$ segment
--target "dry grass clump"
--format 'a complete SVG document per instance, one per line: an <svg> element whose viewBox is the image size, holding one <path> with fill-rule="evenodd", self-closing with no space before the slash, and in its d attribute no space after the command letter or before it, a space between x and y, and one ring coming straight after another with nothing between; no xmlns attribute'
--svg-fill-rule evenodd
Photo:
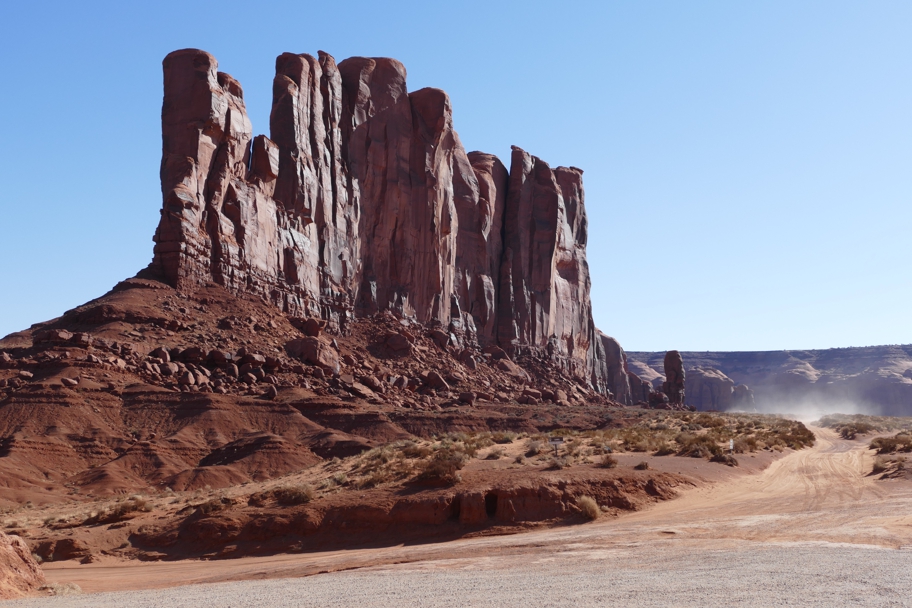
<svg viewBox="0 0 912 608"><path fill-rule="evenodd" d="M685 432L675 436L675 442L679 445L678 455L699 458L709 458L721 454L723 450L712 436L705 434L698 435L689 432Z"/></svg>
<svg viewBox="0 0 912 608"><path fill-rule="evenodd" d="M401 481L414 475L419 463L428 459L433 453L433 447L412 441L404 441L391 444L370 450L355 458L354 463L349 473L353 479L351 483L357 488L369 488L392 482ZM324 482L327 487L335 487L349 482L349 475L340 472Z"/></svg>
<svg viewBox="0 0 912 608"><path fill-rule="evenodd" d="M39 591L43 591L52 596L66 596L77 595L83 593L82 589L78 584L72 583L50 583L39 587Z"/></svg>
<svg viewBox="0 0 912 608"><path fill-rule="evenodd" d="M448 483L454 483L459 481L458 471L464 467L468 459L465 453L449 448L445 448L437 451L427 463L422 472L418 475L418 479L429 481L436 481Z"/></svg>
<svg viewBox="0 0 912 608"><path fill-rule="evenodd" d="M494 443L501 444L508 444L513 442L517 437L516 433L511 432L507 431L499 431L492 434L491 438Z"/></svg>
<svg viewBox="0 0 912 608"><path fill-rule="evenodd" d="M547 470L561 470L569 467L571 463L569 459L565 457L552 457L548 462Z"/></svg>
<svg viewBox="0 0 912 608"><path fill-rule="evenodd" d="M844 414L829 414L812 424L833 429L846 439L855 439L857 435L861 435L873 432L897 431L905 430L912 431L912 419L904 417L871 416L859 414L848 415Z"/></svg>
<svg viewBox="0 0 912 608"><path fill-rule="evenodd" d="M650 467L648 463L649 462L643 461L634 466L635 471L636 470L649 470Z"/></svg>
<svg viewBox="0 0 912 608"><path fill-rule="evenodd" d="M663 456L670 455L676 453L675 446L668 442L665 442L658 447L654 454L656 456Z"/></svg>
<svg viewBox="0 0 912 608"><path fill-rule="evenodd" d="M733 467L738 466L738 461L732 455L728 454L721 453L713 456L710 461L724 464Z"/></svg>
<svg viewBox="0 0 912 608"><path fill-rule="evenodd" d="M152 506L145 498L135 495L123 500L119 501L112 506L103 508L98 511L93 513L84 521L84 525L90 525L114 523L127 519L141 512L148 512L152 510Z"/></svg>
<svg viewBox="0 0 912 608"><path fill-rule="evenodd" d="M905 453L912 452L912 435L906 432L902 432L892 437L878 437L873 439L870 444L870 448L877 450L877 454L889 454L899 452Z"/></svg>
<svg viewBox="0 0 912 608"><path fill-rule="evenodd" d="M538 440L530 440L527 445L526 457L533 457L537 455L543 451L544 445L542 441Z"/></svg>
<svg viewBox="0 0 912 608"><path fill-rule="evenodd" d="M297 484L280 487L272 491L273 495L278 503L284 505L296 505L305 504L311 501L316 497L316 493L313 487L308 484Z"/></svg>
<svg viewBox="0 0 912 608"><path fill-rule="evenodd" d="M196 510L201 514L207 516L222 510L234 504L232 500L228 498L214 498L196 506Z"/></svg>
<svg viewBox="0 0 912 608"><path fill-rule="evenodd" d="M495 448L490 451L487 455L485 459L488 460L498 460L504 456L504 450L500 448Z"/></svg>
<svg viewBox="0 0 912 608"><path fill-rule="evenodd" d="M592 497L586 496L579 496L576 501L577 506L585 517L590 520L595 520L600 516L601 511L596 501Z"/></svg>
<svg viewBox="0 0 912 608"><path fill-rule="evenodd" d="M906 458L902 456L876 456L871 473L876 474L886 473L889 475L894 475L902 473L905 469Z"/></svg>
<svg viewBox="0 0 912 608"><path fill-rule="evenodd" d="M598 466L601 468L606 468L608 469L617 467L619 461L615 457L610 454L605 454L600 461Z"/></svg>

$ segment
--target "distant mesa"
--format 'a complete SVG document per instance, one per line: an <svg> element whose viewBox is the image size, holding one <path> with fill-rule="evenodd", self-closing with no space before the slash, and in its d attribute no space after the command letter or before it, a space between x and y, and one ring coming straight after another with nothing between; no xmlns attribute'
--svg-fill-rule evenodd
<svg viewBox="0 0 912 608"><path fill-rule="evenodd" d="M718 352L681 352L686 372L686 403L700 410L757 409L763 411L803 410L851 413L856 411L873 414L900 416L912 416L912 344L802 351ZM627 352L628 367L646 378L658 377L666 355L661 352Z"/></svg>

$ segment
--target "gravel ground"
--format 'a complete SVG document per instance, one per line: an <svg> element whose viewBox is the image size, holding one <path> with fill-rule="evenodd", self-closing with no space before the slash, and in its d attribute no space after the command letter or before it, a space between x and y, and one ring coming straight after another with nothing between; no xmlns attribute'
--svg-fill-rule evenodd
<svg viewBox="0 0 912 608"><path fill-rule="evenodd" d="M3 608L80 607L116 606L125 608L288 607L313 607L492 606L644 606L912 606L912 550L822 543L772 543L669 540L630 544L608 548L583 545L545 557L499 556L435 561L325 574L302 578L246 581L151 590L20 600L5 603Z"/></svg>

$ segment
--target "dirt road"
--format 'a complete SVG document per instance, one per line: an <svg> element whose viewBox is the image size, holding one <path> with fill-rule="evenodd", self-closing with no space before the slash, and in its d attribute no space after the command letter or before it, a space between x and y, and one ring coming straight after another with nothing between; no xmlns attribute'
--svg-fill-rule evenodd
<svg viewBox="0 0 912 608"><path fill-rule="evenodd" d="M617 519L514 536L472 539L432 545L208 562L133 564L49 565L46 571L49 580L77 583L87 591L160 588L193 583L245 582L187 587L134 594L107 594L13 602L10 606L212 606L451 605L455 599L464 605L507 605L535 600L541 603L599 605L611 599L629 605L829 605L852 602L868 605L907 605L912 592L912 485L905 482L880 482L867 475L872 465L865 443L842 440L829 430L815 428L817 445L779 459L761 473L689 492L684 496Z"/></svg>

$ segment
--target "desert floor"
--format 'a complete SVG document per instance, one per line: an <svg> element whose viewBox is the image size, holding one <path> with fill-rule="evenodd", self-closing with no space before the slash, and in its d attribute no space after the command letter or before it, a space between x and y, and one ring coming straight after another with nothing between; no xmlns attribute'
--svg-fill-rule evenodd
<svg viewBox="0 0 912 608"><path fill-rule="evenodd" d="M511 536L487 537L435 544L233 560L138 563L50 563L45 569L48 581L79 584L86 594L12 601L3 606L129 607L288 606L503 606L507 605L644 606L752 605L759 606L912 606L912 484L906 481L879 481L868 475L873 461L865 441L845 441L827 429L813 428L818 440L815 447L788 454L760 473L689 491L678 498L636 513L590 523Z"/></svg>

